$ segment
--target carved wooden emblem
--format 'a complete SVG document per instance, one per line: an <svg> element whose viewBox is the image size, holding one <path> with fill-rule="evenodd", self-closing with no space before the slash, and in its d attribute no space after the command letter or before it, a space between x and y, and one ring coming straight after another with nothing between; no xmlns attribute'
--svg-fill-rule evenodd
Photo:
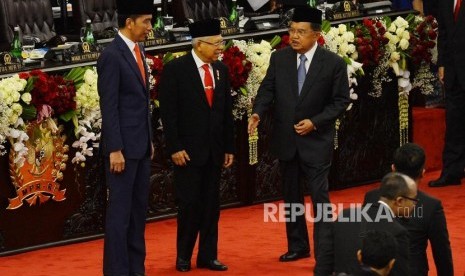
<svg viewBox="0 0 465 276"><path fill-rule="evenodd" d="M19 167L14 161L18 154L13 150L10 151L9 159L10 175L12 182L16 189L17 197L9 199L9 204L7 209L16 209L22 206L24 199L31 206L37 203L41 204L47 202L50 198L55 201L62 201L66 199L65 195L66 189L60 190L60 184L57 182L63 180L63 175L62 171L66 169L67 153L69 149L68 145L65 145L66 136L60 134L63 130L63 125L57 129L53 129L47 122L38 123L35 121L28 124L26 132L30 139L25 144L28 150L25 161L23 166Z"/></svg>

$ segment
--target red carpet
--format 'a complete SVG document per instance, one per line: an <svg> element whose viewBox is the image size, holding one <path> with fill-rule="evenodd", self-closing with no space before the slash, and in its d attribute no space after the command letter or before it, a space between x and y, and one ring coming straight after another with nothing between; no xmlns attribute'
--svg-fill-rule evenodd
<svg viewBox="0 0 465 276"><path fill-rule="evenodd" d="M249 207L231 209L222 211L220 223L219 259L229 265L229 272L213 272L203 269L196 269L194 264L192 271L184 275L218 275L222 274L235 275L311 275L314 265L314 257L296 262L288 263L278 263L278 256L286 251L285 227L283 223L263 223L263 204ZM102 275L102 258L103 240L94 241L47 249L6 257L0 258L0 276L25 276ZM422 190L442 199L446 214L453 252L455 275L465 275L465 236L465 213L462 206L465 196L464 181L461 186L456 186L432 189L427 187L426 182L438 176L438 172L428 173L421 185ZM183 275L176 272L174 267L176 223L174 219L167 220L148 224L146 233L147 247L147 257L146 266L148 275ZM377 185L368 185L360 187L337 191L331 193L331 199L333 203L340 203L361 202L365 192ZM430 275L436 275L430 251ZM312 233L312 226L309 222L309 233Z"/></svg>
<svg viewBox="0 0 465 276"><path fill-rule="evenodd" d="M427 158L425 167L427 171L431 171L440 170L442 167L442 152L444 145L445 121L445 110L441 108L418 108L413 107L413 141L423 147L425 150Z"/></svg>

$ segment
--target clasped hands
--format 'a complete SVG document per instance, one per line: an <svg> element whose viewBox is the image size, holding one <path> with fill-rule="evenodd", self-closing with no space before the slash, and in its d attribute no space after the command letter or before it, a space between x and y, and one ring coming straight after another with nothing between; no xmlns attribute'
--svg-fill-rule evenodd
<svg viewBox="0 0 465 276"><path fill-rule="evenodd" d="M306 135L312 131L316 129L313 123L310 119L305 119L300 121L296 124L294 124L294 129L298 135ZM249 135L253 134L259 123L260 122L260 118L258 114L254 113L250 117L248 121L248 131Z"/></svg>
<svg viewBox="0 0 465 276"><path fill-rule="evenodd" d="M185 150L181 150L171 155L172 161L178 166L186 166L188 161L190 161L190 157L189 156ZM223 167L226 168L230 167L232 164L234 159L234 155L233 154L225 153Z"/></svg>

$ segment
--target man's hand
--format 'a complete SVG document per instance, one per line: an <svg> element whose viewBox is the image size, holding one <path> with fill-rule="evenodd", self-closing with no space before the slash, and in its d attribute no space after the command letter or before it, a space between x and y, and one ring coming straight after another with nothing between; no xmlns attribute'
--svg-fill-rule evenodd
<svg viewBox="0 0 465 276"><path fill-rule="evenodd" d="M258 125L260 121L260 118L258 114L255 113L251 115L248 121L248 131L249 135L253 134Z"/></svg>
<svg viewBox="0 0 465 276"><path fill-rule="evenodd" d="M443 86L444 84L444 66L442 66L438 68L438 76L439 80Z"/></svg>
<svg viewBox="0 0 465 276"><path fill-rule="evenodd" d="M184 150L177 152L171 155L172 161L176 164L174 165L181 166L185 166L187 165L187 161L191 161L190 160L189 156L185 150Z"/></svg>
<svg viewBox="0 0 465 276"><path fill-rule="evenodd" d="M294 125L294 128L297 133L302 136L307 134L314 130L315 128L311 120L309 119L305 119Z"/></svg>
<svg viewBox="0 0 465 276"><path fill-rule="evenodd" d="M230 167L232 164L234 159L234 155L232 154L225 153L225 158L224 162L223 167L226 168Z"/></svg>
<svg viewBox="0 0 465 276"><path fill-rule="evenodd" d="M119 151L111 152L110 155L110 172L113 173L121 173L124 171L125 167L125 160L121 150Z"/></svg>

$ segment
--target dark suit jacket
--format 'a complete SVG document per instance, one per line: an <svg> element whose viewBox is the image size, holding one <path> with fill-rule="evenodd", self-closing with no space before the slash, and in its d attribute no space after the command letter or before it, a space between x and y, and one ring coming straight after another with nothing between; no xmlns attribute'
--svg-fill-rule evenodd
<svg viewBox="0 0 465 276"><path fill-rule="evenodd" d="M102 115L102 139L101 144L104 155L108 155L112 152L122 150L125 158L136 159L140 159L150 153L151 137L151 116L149 106L149 102L148 79L143 81L136 61L127 45L118 34L109 46L107 46L100 56L97 63L98 77L98 90L100 98L100 103Z"/></svg>
<svg viewBox="0 0 465 276"><path fill-rule="evenodd" d="M324 231L324 235L323 240L320 246L321 252L320 257L317 261L315 269L315 275L330 275L333 271L337 273L343 272L353 274L360 273L360 266L356 257L357 250L361 248L362 243L363 233L369 230L389 231L394 237L398 244L398 251L396 257L396 261L390 275L397 275L401 276L414 275L409 273L408 260L409 262L409 243L408 232L396 219L392 217L390 211L385 207L377 203L371 206L367 212L368 217L374 222L369 222L364 219L360 222L345 222L337 221L333 223L323 223ZM355 209L344 209L342 212L342 217L347 219ZM378 221L374 221L379 211L385 218ZM342 218L340 213L338 219Z"/></svg>
<svg viewBox="0 0 465 276"><path fill-rule="evenodd" d="M271 151L281 160L287 161L294 157L297 150L302 160L319 164L329 162L332 155L335 119L344 112L349 102L349 89L347 73L347 66L343 59L331 52L320 47L317 48L307 74L300 96L298 95L297 68L297 54L292 48L288 47L273 53L270 59L270 64L266 75L259 89L254 104L253 112L258 114L262 118L266 110L272 106L273 110L273 125L271 145ZM304 119L310 119L317 128L306 136L300 136L294 131L294 124Z"/></svg>
<svg viewBox="0 0 465 276"><path fill-rule="evenodd" d="M462 2L457 22L454 22L454 17L453 13L454 7L454 0L443 0L438 7L438 21L439 25L438 30L439 34L438 39L438 66L445 66L445 74L444 79L446 88L451 88L455 77L462 88L465 89L465 39L465 4Z"/></svg>
<svg viewBox="0 0 465 276"><path fill-rule="evenodd" d="M223 63L219 62L212 63L213 70L212 74L215 79L214 99L212 108L209 107L200 75L191 52L166 64L161 79L159 90L160 109L167 147L169 155L185 149L191 159L190 164L197 165L202 165L207 162L210 154L216 164L221 165L224 161L224 153L234 153L234 142L232 108L232 102L228 77L228 69Z"/></svg>
<svg viewBox="0 0 465 276"><path fill-rule="evenodd" d="M418 191L418 197L419 201L415 209L414 213L410 219L403 219L399 222L408 230L410 237L410 271L412 275L428 275L428 261L426 252L428 241L430 241L437 271L437 275L446 276L450 276L454 275L452 257L449 238L446 221L441 201L423 192ZM365 196L364 203L376 203L379 199L379 188L368 192Z"/></svg>

